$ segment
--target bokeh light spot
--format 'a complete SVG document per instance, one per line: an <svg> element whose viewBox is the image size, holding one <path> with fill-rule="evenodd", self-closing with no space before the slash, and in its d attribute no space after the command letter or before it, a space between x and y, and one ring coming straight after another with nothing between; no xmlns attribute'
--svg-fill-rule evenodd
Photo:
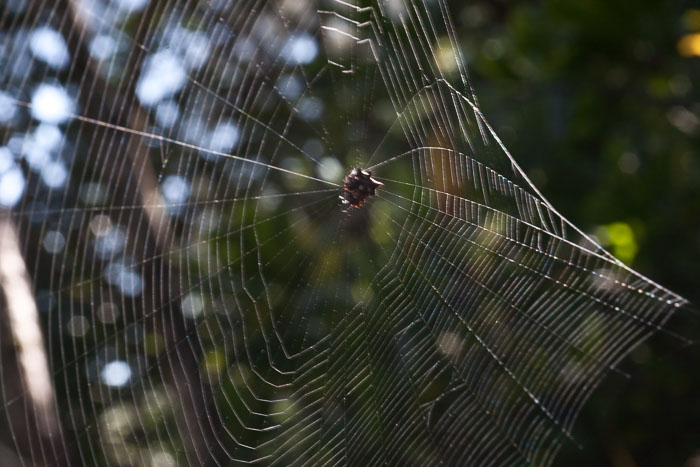
<svg viewBox="0 0 700 467"><path fill-rule="evenodd" d="M211 150L218 152L222 152L226 153L232 150L238 142L239 138L239 131L236 125L231 121L222 121L209 133L209 146Z"/></svg>
<svg viewBox="0 0 700 467"><path fill-rule="evenodd" d="M94 59L102 61L110 58L116 50L116 42L110 35L97 35L91 40L89 47L89 53Z"/></svg>
<svg viewBox="0 0 700 467"><path fill-rule="evenodd" d="M282 54L283 56L293 62L300 64L309 64L315 59L318 53L318 45L315 39L307 34L302 34L291 37L283 49Z"/></svg>
<svg viewBox="0 0 700 467"><path fill-rule="evenodd" d="M12 207L16 205L21 198L26 185L26 181L21 169L15 163L10 168L0 174L0 205L7 207Z"/></svg>
<svg viewBox="0 0 700 467"><path fill-rule="evenodd" d="M181 59L169 51L160 51L146 58L143 70L136 87L136 94L142 104L147 107L155 105L163 99L171 96L181 90L185 83L187 78L187 74Z"/></svg>
<svg viewBox="0 0 700 467"><path fill-rule="evenodd" d="M119 360L109 362L105 365L101 373L101 378L105 385L116 387L120 387L126 385L131 378L131 374L132 372L130 366L126 362Z"/></svg>
<svg viewBox="0 0 700 467"><path fill-rule="evenodd" d="M685 57L700 56L700 33L685 34L679 41L677 46L679 54Z"/></svg>
<svg viewBox="0 0 700 467"><path fill-rule="evenodd" d="M70 62L70 55L65 41L62 35L57 31L48 27L39 27L32 32L29 43L32 54L38 59L44 62L54 69L63 69Z"/></svg>
<svg viewBox="0 0 700 467"><path fill-rule="evenodd" d="M61 124L68 120L75 109L75 103L63 87L57 85L41 83L32 96L31 102L32 108L31 112L33 117L40 121L53 124Z"/></svg>
<svg viewBox="0 0 700 467"><path fill-rule="evenodd" d="M129 12L133 12L142 10L148 4L148 0L116 0L117 5L120 9L125 10Z"/></svg>
<svg viewBox="0 0 700 467"><path fill-rule="evenodd" d="M68 177L68 171L64 163L60 161L55 161L49 163L41 169L41 174L42 180L49 188L56 188L64 186Z"/></svg>
<svg viewBox="0 0 700 467"><path fill-rule="evenodd" d="M175 175L167 176L162 184L161 189L165 200L169 203L182 203L188 199L190 191L190 187L188 182L183 177Z"/></svg>
<svg viewBox="0 0 700 467"><path fill-rule="evenodd" d="M46 251L51 254L56 254L62 252L66 244L65 238L61 232L55 231L48 231L44 237L43 242L43 246Z"/></svg>
<svg viewBox="0 0 700 467"><path fill-rule="evenodd" d="M0 91L0 123L5 123L9 122L14 118L17 113L17 107L14 101L10 95L5 92Z"/></svg>

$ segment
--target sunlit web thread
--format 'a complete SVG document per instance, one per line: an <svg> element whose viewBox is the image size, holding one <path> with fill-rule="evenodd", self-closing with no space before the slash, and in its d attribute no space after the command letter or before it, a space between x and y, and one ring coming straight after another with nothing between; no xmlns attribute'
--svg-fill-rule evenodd
<svg viewBox="0 0 700 467"><path fill-rule="evenodd" d="M603 375L652 329L660 328L682 299L627 269L553 210L512 161L481 115L466 74L444 2L379 2L363 8L339 0L287 9L261 2L217 3L166 2L155 16L150 8L133 12L133 26L113 19L125 14L116 8L84 14L99 33L132 37L127 62L144 65L124 71L114 86L128 91L115 122L72 113L79 131L63 138L88 150L76 154L75 184L98 179L139 189L148 175L122 154L142 150L137 143L158 141L168 155L150 153L159 180L182 177L192 191L184 202L141 202L141 210L160 208L161 221L150 221L120 199L82 208L67 185L50 193L63 208L34 209L28 202L47 199L39 182L14 216L49 214L38 225L25 221L28 251L53 227L64 231L68 247L51 258L51 282L36 287L51 290L59 302L49 313L49 335L63 352L53 365L57 384L65 389L69 428L89 441L76 446L80 459L104 458L107 463L132 458L141 462L155 454L193 464L260 461L267 463L406 463L549 464L560 445L559 426L568 432L579 409ZM152 130L130 114L142 102L153 122L158 110L131 92L146 73L143 60L168 50L183 51L182 66L201 33L219 24L230 28L204 36L211 48L206 64L187 70L178 92L160 99L178 105L181 124ZM318 185L338 186L348 166L379 167L389 186L358 213L340 214L336 194L326 195ZM123 245L101 258L92 254L88 221L91 214L104 214L129 233ZM86 378L85 366L99 366L112 359L124 360L135 375L119 391L99 377ZM98 100L96 78L71 65L84 104ZM210 124L235 124L237 143L220 151ZM165 225L170 231L161 251L141 251L138 234L152 235ZM102 323L92 305L98 302L113 303L121 309L121 324ZM91 333L81 337L64 332L68 317L90 317ZM173 365L191 369L186 390L172 394ZM163 400L197 416L174 421L172 413L159 416ZM270 188L283 195L304 193L320 205L317 212L293 196L277 196ZM179 324L186 328L163 346L153 342ZM149 415L157 422L145 441L134 440L131 431L148 430ZM601 338L597 328L616 319L620 330ZM565 353L561 339L584 351L581 360ZM104 422L109 413L127 420L119 431ZM97 71L119 70L119 59L101 61ZM514 309L526 310L532 317L530 328L518 320ZM395 115L387 121L376 117L387 102ZM110 266L125 264L122 276L105 277ZM303 92L289 94L289 77L297 79ZM327 171L335 158L342 169L335 180ZM188 435L203 432L199 447L188 443ZM197 358L195 367L187 367L186 346ZM20 79L19 88L30 96L30 78ZM71 14L54 9L52 14L70 24ZM323 118L312 117L319 102L325 107ZM308 47L321 47L307 64ZM104 129L98 138L88 134L94 126ZM225 199L220 211L203 210ZM615 306L629 314L600 312ZM31 458L46 458L47 452L32 451ZM86 417L94 420L86 430L80 423ZM544 285L557 276L555 290ZM35 15L20 19L33 26ZM36 262L35 279L43 280ZM13 16L10 31L19 29Z"/></svg>
<svg viewBox="0 0 700 467"><path fill-rule="evenodd" d="M54 367L53 371L54 375L59 375L72 365L74 365L84 358L97 350L97 346L85 350L82 354L70 360L65 361L61 366ZM202 278L196 283L190 284L188 289L183 292L189 292L200 286L235 263L228 263L218 270ZM140 323L162 311L164 308L157 308L145 313L134 322ZM128 265L131 268L136 268L146 263L162 258L163 254L144 259L136 263ZM190 248L195 248L204 244L205 242L185 246L171 251L170 253L175 253ZM101 280L101 276L96 278L84 280L75 285L82 286ZM22 395L6 401L6 407L0 410L3 411L8 406L21 399ZM222 238L239 233L238 231L232 231L212 239L219 240ZM105 340L111 340L120 334L114 332L107 336ZM244 257L252 255L255 251L252 249L245 252L242 256ZM163 305L165 306L172 305L174 301L179 298L174 297ZM317 204L317 201L300 206L305 207L313 204ZM56 291L65 293L69 291L68 288ZM280 231L278 234L285 233ZM185 339L183 338L180 343Z"/></svg>

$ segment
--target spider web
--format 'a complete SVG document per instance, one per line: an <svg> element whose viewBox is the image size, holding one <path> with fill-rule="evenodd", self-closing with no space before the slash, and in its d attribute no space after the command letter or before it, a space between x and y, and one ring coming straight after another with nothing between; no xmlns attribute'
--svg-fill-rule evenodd
<svg viewBox="0 0 700 467"><path fill-rule="evenodd" d="M13 170L21 198L4 198L23 240L23 250L36 290L53 377L60 432L22 457L27 464L133 465L330 464L549 465L563 444L575 442L571 431L580 409L599 384L633 348L660 329L685 300L626 267L557 212L526 177L483 117L471 86L445 1L268 1L15 0L5 4L0 20L3 67L0 106L10 112L3 122L4 178ZM27 415L30 390L2 380L3 410L17 452L40 424ZM354 166L369 170L385 186L359 210L339 204L343 178Z"/></svg>

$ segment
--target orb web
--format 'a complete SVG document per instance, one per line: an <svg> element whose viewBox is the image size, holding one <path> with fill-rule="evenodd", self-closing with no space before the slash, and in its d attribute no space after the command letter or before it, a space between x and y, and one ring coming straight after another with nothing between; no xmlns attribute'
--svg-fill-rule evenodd
<svg viewBox="0 0 700 467"><path fill-rule="evenodd" d="M121 465L159 463L166 465L294 464L549 465L563 443L575 443L571 431L579 411L603 378L636 346L662 327L685 300L625 266L561 215L530 182L485 120L471 86L445 1L127 1L37 0L6 2L0 15L3 67L0 94L1 120L0 203L18 228L44 331L59 427L47 440L24 447L41 425L21 409L32 406L30 388L3 381L3 414L22 462ZM364 167L383 186L362 209L342 209L338 196L351 167Z"/></svg>

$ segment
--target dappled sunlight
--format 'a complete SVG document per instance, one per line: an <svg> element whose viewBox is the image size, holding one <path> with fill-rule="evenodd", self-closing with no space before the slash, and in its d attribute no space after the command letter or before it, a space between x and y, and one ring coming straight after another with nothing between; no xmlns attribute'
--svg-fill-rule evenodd
<svg viewBox="0 0 700 467"><path fill-rule="evenodd" d="M700 56L699 10L621 3L547 2L540 4L414 0L351 2L336 0L209 0L204 2L131 0L69 0L63 9L47 0L13 0L0 6L0 219L18 231L16 253L0 257L0 270L17 258L27 265L19 303L35 311L8 319L11 340L0 341L4 361L23 363L24 374L3 363L1 410L11 429L0 444L12 443L26 463L130 465L546 465L605 456L586 447L625 437L606 423L599 430L597 391L618 390L605 400L628 419L622 391L646 391L645 414L688 396L691 376L684 374L673 396L650 389L655 384L627 365L657 365L656 339L695 349L689 302L676 288L693 293L698 244L693 236L700 172L695 150L700 124L694 57ZM56 414L60 437L33 434L32 404Z"/></svg>

